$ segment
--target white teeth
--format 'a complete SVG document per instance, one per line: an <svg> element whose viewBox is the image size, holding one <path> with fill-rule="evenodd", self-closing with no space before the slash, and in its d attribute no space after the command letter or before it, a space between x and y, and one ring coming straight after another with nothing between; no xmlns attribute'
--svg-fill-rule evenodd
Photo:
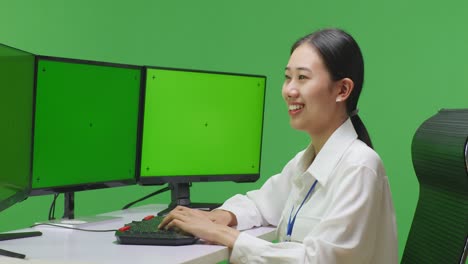
<svg viewBox="0 0 468 264"><path fill-rule="evenodd" d="M301 105L289 105L288 109L291 110L296 110L301 109L305 106Z"/></svg>

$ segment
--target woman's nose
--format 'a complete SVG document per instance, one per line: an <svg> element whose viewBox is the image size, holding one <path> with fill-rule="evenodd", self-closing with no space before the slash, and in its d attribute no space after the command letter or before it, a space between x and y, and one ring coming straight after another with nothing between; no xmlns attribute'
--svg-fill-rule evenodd
<svg viewBox="0 0 468 264"><path fill-rule="evenodd" d="M299 94L297 87L295 86L293 82L289 82L291 83L286 84L284 88L284 93L285 99L293 98L297 98Z"/></svg>

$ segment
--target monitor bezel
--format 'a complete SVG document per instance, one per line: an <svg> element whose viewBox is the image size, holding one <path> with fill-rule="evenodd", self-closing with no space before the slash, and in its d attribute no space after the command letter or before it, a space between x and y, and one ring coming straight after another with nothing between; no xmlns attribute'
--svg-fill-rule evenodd
<svg viewBox="0 0 468 264"><path fill-rule="evenodd" d="M234 174L184 175L177 175L179 176L169 175L141 176L141 155L139 162L137 172L138 172L137 179L137 184L144 186L154 185L173 184L199 182L218 182L229 181L238 183L251 182L255 182L260 178L262 161L263 136L265 117L265 112L267 85L267 79L266 75L251 74L228 72L205 70L156 66L145 66L144 73L145 73L144 80L145 85L142 89L141 118L141 135L140 133L139 152L142 156L142 151L144 120L144 111L146 91L146 81L148 69L177 71L214 74L219 74L236 76L240 76L260 78L264 78L262 116L262 121L260 135L260 141L259 162L258 173Z"/></svg>
<svg viewBox="0 0 468 264"><path fill-rule="evenodd" d="M35 114L36 106L37 78L37 73L39 70L39 61L43 60L70 63L91 65L132 69L140 70L140 80L137 124L136 139L136 149L135 170L133 179L127 179L111 181L85 183L50 187L34 188L32 184L34 163L32 158L31 175L31 186L29 195L33 196L54 194L63 193L70 193L74 192L92 190L125 186L134 185L137 183L138 171L140 160L139 146L141 139L141 125L142 117L141 117L143 89L145 85L145 71L143 66L107 62L59 57L37 55L35 56L34 79L34 93L33 106L34 112L32 130L33 128L32 156L34 152L34 138L35 130L36 112Z"/></svg>

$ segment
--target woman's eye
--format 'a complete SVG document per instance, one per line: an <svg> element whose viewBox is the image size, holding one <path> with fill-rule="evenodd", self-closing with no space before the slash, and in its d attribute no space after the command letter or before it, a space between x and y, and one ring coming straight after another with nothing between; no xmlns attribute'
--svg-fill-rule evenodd
<svg viewBox="0 0 468 264"><path fill-rule="evenodd" d="M298 78L300 80L301 80L308 78L304 75L299 75Z"/></svg>
<svg viewBox="0 0 468 264"><path fill-rule="evenodd" d="M291 79L291 77L287 75L285 75L285 79L287 80Z"/></svg>

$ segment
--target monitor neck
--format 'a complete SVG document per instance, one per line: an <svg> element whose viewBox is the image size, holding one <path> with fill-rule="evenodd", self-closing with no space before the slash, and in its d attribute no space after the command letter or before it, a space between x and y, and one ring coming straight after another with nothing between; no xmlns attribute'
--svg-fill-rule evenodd
<svg viewBox="0 0 468 264"><path fill-rule="evenodd" d="M65 192L64 195L64 212L63 219L74 219L75 215L74 214L74 209L75 205L74 200L74 192Z"/></svg>
<svg viewBox="0 0 468 264"><path fill-rule="evenodd" d="M168 207L164 210L158 213L159 216L163 216L167 214L172 210L179 205L184 206L191 208L195 208L208 211L212 210L220 206L220 204L214 203L191 203L190 198L190 188L192 184L190 181L185 183L169 183L169 187L171 191L171 202Z"/></svg>

